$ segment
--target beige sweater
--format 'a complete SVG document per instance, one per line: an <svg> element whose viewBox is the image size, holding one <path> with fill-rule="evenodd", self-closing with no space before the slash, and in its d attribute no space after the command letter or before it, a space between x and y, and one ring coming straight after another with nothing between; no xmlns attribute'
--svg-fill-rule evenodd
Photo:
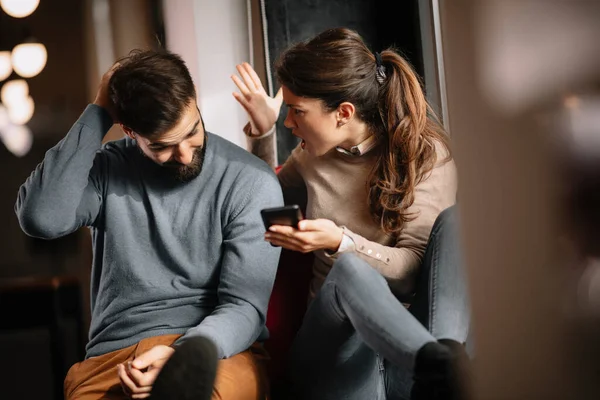
<svg viewBox="0 0 600 400"><path fill-rule="evenodd" d="M297 146L281 169L278 176L288 203L306 204L306 219L326 218L343 227L353 242L352 251L365 260L388 280L393 292L401 299L408 299L414 290L416 274L423 256L432 226L439 213L455 203L457 187L456 167L453 161L443 162L447 155L445 150L438 155L438 163L426 179L417 185L414 202L409 211L418 217L406 224L398 237L392 237L384 233L378 223L374 222L369 212L367 182L368 176L376 160L377 151L373 150L360 157L347 156L334 150L320 157L312 156ZM327 256L324 251L317 251L313 268L313 279L311 283L311 298L320 289L336 257ZM264 159L273 152L275 135L271 133L258 138L248 137L249 150ZM306 186L306 199L289 197L289 193L301 192Z"/></svg>

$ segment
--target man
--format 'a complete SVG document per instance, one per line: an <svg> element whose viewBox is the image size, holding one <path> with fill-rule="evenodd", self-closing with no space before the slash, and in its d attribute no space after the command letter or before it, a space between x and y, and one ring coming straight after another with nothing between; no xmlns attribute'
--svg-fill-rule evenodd
<svg viewBox="0 0 600 400"><path fill-rule="evenodd" d="M220 362L212 398L233 399L256 399L264 397L265 383L261 374L259 350L255 341L265 337L265 318L280 251L264 241L260 209L283 205L279 183L267 165L244 150L205 130L196 102L196 92L187 67L177 55L163 51L138 51L116 64L103 78L94 103L88 106L63 140L46 153L45 158L20 189L15 209L22 229L31 236L48 239L59 237L85 226L91 227L94 252L91 283L92 315L86 359L71 368L65 381L65 398L70 399L94 399L147 398L165 362L190 338L205 337L215 343ZM114 122L120 125L127 137L102 146L101 141ZM171 398L188 398L176 390L189 392L194 382L174 383Z"/></svg>

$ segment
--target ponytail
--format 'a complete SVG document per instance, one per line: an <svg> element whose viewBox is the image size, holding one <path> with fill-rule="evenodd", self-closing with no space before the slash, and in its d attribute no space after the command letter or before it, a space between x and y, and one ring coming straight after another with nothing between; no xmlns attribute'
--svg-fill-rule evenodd
<svg viewBox="0 0 600 400"><path fill-rule="evenodd" d="M381 58L385 71L385 78L380 85L378 99L383 131L382 150L369 179L369 205L371 213L380 223L383 230L388 234L397 235L405 223L413 220L416 216L409 213L408 209L414 202L415 187L432 171L437 161L436 147L440 145L445 149L450 160L450 150L447 136L425 97L420 80L408 62L391 49L381 52Z"/></svg>

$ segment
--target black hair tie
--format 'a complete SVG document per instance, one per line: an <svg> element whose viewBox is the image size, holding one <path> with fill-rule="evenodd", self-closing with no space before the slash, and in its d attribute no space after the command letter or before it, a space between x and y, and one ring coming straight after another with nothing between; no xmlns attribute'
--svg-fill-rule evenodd
<svg viewBox="0 0 600 400"><path fill-rule="evenodd" d="M376 63L376 76L377 82L381 85L385 81L386 77L386 70L384 65L383 64L382 56L379 52L375 52L374 55L375 55Z"/></svg>
<svg viewBox="0 0 600 400"><path fill-rule="evenodd" d="M377 69L378 68L382 67L383 63L381 55L379 52L374 52L375 56L377 65Z"/></svg>

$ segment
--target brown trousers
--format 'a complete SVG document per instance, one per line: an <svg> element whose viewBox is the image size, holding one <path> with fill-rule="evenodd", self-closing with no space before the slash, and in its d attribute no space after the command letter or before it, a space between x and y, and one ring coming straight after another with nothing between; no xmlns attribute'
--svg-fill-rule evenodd
<svg viewBox="0 0 600 400"><path fill-rule="evenodd" d="M120 400L129 398L122 390L117 372L117 365L132 360L157 345L170 345L181 335L164 335L144 339L135 345L99 356L90 358L73 365L68 372L64 384L65 400ZM255 344L252 348L230 358L221 360L218 365L217 374L212 396L212 400L263 400L268 399L268 384L265 371L265 362L269 358L260 345Z"/></svg>

